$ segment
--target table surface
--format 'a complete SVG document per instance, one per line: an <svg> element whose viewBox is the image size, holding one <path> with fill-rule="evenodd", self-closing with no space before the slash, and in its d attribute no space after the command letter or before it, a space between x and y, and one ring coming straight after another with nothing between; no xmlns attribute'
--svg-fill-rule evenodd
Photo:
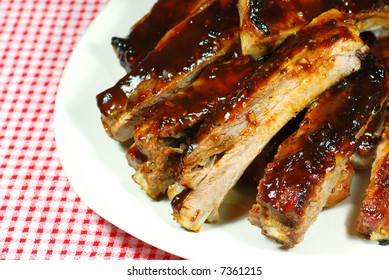
<svg viewBox="0 0 389 280"><path fill-rule="evenodd" d="M68 180L62 167L56 148L53 121L56 94L63 70L75 46L87 29L89 25L106 4L108 0L0 0L0 126L0 259L8 260L83 259L179 259L177 257L147 244L121 230L102 218L81 201Z"/></svg>

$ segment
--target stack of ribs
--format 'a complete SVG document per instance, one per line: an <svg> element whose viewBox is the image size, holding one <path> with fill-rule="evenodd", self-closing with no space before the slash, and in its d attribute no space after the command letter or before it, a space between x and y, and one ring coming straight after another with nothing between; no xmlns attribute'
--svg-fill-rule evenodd
<svg viewBox="0 0 389 280"><path fill-rule="evenodd" d="M110 88L96 95L104 129L111 138L128 144L127 161L135 170L133 178L151 198L156 199L167 196L171 202L173 218L185 229L197 232L205 222L218 222L219 208L232 188L248 173L258 191L255 203L249 213L249 221L262 229L262 233L285 247L292 247L302 241L307 230L317 218L323 208L337 205L349 196L354 170L372 168L372 182L368 189L359 220L358 232L363 236L378 240L383 244L389 237L389 217L386 210L389 203L387 161L387 124L386 101L388 89L384 50L388 46L385 38L389 33L389 4L387 0L326 0L192 0L188 1L159 0L147 14L131 28L129 35L125 38L113 37L111 44L127 74Z"/></svg>

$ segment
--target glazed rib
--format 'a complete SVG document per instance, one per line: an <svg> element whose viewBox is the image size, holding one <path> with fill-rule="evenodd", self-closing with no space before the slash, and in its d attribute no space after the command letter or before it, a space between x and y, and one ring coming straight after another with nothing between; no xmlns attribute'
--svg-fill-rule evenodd
<svg viewBox="0 0 389 280"><path fill-rule="evenodd" d="M369 238L372 240L376 240L381 244L387 245L389 240L389 161L389 124L387 121L386 124L382 139L377 147L375 160L373 163L370 181L370 183L366 190L366 196L362 204L358 219L357 231L362 237Z"/></svg>
<svg viewBox="0 0 389 280"><path fill-rule="evenodd" d="M181 225L190 230L198 231L210 213L219 207L228 191L233 187L244 171L269 141L285 124L302 110L315 98L322 92L360 67L360 61L357 54L365 51L365 46L359 37L359 32L352 23L348 21L347 16L335 10L331 10L317 18L294 35L290 36L280 48L257 71L241 84L237 92L226 104L210 115L200 129L180 163L180 175L179 182L190 190L175 201L179 201L180 207L172 206L175 210L174 217Z"/></svg>
<svg viewBox="0 0 389 280"><path fill-rule="evenodd" d="M329 194L328 198L327 198L323 207L333 207L339 204L343 201L350 196L350 190L352 182L353 177L355 173L355 170L350 158L347 158L343 164L336 167L339 168L339 173L337 170L338 178L334 182L333 188Z"/></svg>
<svg viewBox="0 0 389 280"><path fill-rule="evenodd" d="M360 31L373 31L378 35L385 32L381 30L389 29L389 4L387 0L294 0L239 0L241 29L240 35L243 54L259 58L270 51L281 43L289 36L304 26L315 17L330 9L335 8L343 12L347 13L354 18Z"/></svg>
<svg viewBox="0 0 389 280"><path fill-rule="evenodd" d="M373 145L373 148L368 149L368 156L374 151L374 155L369 157L373 159L370 179L370 183L365 191L365 196L357 221L357 232L362 236L372 240L376 240L381 244L388 244L389 236L389 190L388 188L389 176L388 172L389 168L389 119L388 110L383 112L383 133L376 137L373 142L369 137L366 141L368 148ZM389 38L384 38L376 41L372 44L371 51L378 57L385 67L387 76L389 69ZM387 90L389 95L389 86L387 83ZM378 143L376 147L376 140Z"/></svg>
<svg viewBox="0 0 389 280"><path fill-rule="evenodd" d="M212 112L225 101L228 96L234 93L241 79L248 73L258 67L259 63L248 57L238 56L228 60L210 63L193 83L165 100L154 105L143 114L141 123L134 128L134 139L139 149L148 159L137 170L133 178L145 191L148 195L154 198L165 192L168 186L174 183L174 171L181 155L186 149L193 136L197 131L199 125L208 114Z"/></svg>
<svg viewBox="0 0 389 280"><path fill-rule="evenodd" d="M132 26L127 37L123 38L117 37L113 37L111 41L112 46L121 64L126 70L128 72L137 67L140 61L144 59L149 52L154 49L160 40L169 30L173 28L182 21L203 9L213 1L207 0L189 0L185 1L179 0L158 0L147 14Z"/></svg>
<svg viewBox="0 0 389 280"><path fill-rule="evenodd" d="M288 138L280 147L274 161L266 168L264 177L258 187L257 203L252 208L249 219L251 223L260 227L263 234L287 247L292 247L302 241L307 230L314 222L330 197L333 190L342 186L337 185L344 175L342 173L350 165L350 158L355 148L357 139L362 135L368 124L381 109L386 101L386 82L384 68L376 63L376 59L371 55L367 55L363 61L361 70L353 74L323 94L310 106L309 110L298 131ZM345 184L345 192L340 192L341 200L349 195L349 184Z"/></svg>
<svg viewBox="0 0 389 280"><path fill-rule="evenodd" d="M380 113L376 115L372 122L370 122L365 132L361 137L358 142L357 146L352 157L351 158L354 168L359 169L370 169L375 158L375 150L384 128L386 118L387 118L388 111L384 108ZM383 65L388 73L389 69L389 37L385 38L381 38L377 39L374 35L369 32L362 34L365 40L370 48L370 52L374 54Z"/></svg>
<svg viewBox="0 0 389 280"><path fill-rule="evenodd" d="M125 141L133 136L133 128L139 121L140 116L146 108L169 96L190 82L204 66L227 53L230 47L238 41L239 23L239 17L236 5L236 0L216 0L200 12L186 19L172 29L161 39L156 48L147 55L136 68L131 71L114 86L97 95L97 101L101 114L101 118L106 131L113 138L120 141Z"/></svg>

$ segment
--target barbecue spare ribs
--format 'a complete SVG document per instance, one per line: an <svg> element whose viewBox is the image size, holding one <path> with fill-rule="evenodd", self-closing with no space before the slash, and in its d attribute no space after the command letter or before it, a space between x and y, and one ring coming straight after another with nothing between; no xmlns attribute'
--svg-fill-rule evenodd
<svg viewBox="0 0 389 280"><path fill-rule="evenodd" d="M156 198L174 183L174 172L181 155L186 149L193 135L197 132L198 126L210 112L214 111L228 96L234 93L244 76L258 67L258 63L249 57L245 56L238 56L227 60L210 63L193 83L166 99L157 103L146 111L142 116L140 124L134 128L134 139L139 151L143 153L148 159L136 168L136 173L133 178L151 197ZM137 158L136 154L132 155L133 148L127 154L130 163L132 157Z"/></svg>
<svg viewBox="0 0 389 280"><path fill-rule="evenodd" d="M179 184L189 189L182 192L173 202L175 211L174 218L187 229L198 231L211 213L219 207L228 191L232 188L248 166L275 134L291 119L321 93L360 67L358 55L365 51L365 46L359 37L358 29L346 15L336 10L330 10L316 18L309 24L287 39L256 72L242 82L236 94L227 102L207 118L182 158L179 167Z"/></svg>
<svg viewBox="0 0 389 280"><path fill-rule="evenodd" d="M343 171L351 169L350 157L353 153L357 140L363 133L369 123L385 104L387 95L385 73L384 68L376 63L376 59L368 54L362 63L362 68L323 94L311 104L305 117L297 131L281 144L273 162L267 166L264 177L260 182L258 189L257 202L250 212L250 222L262 228L262 233L288 247L292 247L302 240L307 229L316 219L334 188L339 186L338 181ZM348 196L347 184L346 189L339 199L341 200Z"/></svg>
<svg viewBox="0 0 389 280"><path fill-rule="evenodd" d="M219 207L237 182L248 174L251 187L258 189L255 202L248 214L250 223L261 228L262 233L287 248L293 247L304 239L305 234L324 207L334 207L349 196L351 184L355 170L372 168L371 182L368 186L358 222L357 230L360 235L384 242L389 239L389 194L387 190L388 140L389 135L387 106L388 82L383 62L387 63L385 36L389 35L389 0L158 0L151 10L133 26L126 38L113 37L111 43L120 63L127 72L116 84L96 96L104 129L111 138L129 145L126 156L128 163L135 171L132 178L153 199L158 199L167 194L172 208L172 216L184 229L198 232L205 222L217 222L219 218Z"/></svg>
<svg viewBox="0 0 389 280"><path fill-rule="evenodd" d="M204 66L227 53L230 47L237 42L239 33L239 18L235 0L215 0L199 12L187 18L171 29L164 35L157 45L136 67L120 80L117 84L98 95L97 100L101 113L101 118L107 133L115 139L121 141L125 141L133 137L133 128L139 122L140 116L146 108L169 96L190 82Z"/></svg>
<svg viewBox="0 0 389 280"><path fill-rule="evenodd" d="M152 8L149 13L139 20L131 29L127 37L123 38L117 37L112 38L111 43L115 52L119 59L121 65L129 72L133 69L146 57L148 53L156 47L158 43L164 35L182 21L202 10L213 1L205 0L188 0L184 1L180 0L159 0Z"/></svg>

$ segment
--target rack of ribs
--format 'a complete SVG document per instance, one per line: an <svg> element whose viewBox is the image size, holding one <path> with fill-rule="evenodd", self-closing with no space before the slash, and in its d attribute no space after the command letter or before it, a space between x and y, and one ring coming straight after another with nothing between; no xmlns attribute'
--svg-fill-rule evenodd
<svg viewBox="0 0 389 280"><path fill-rule="evenodd" d="M182 158L178 167L179 184L185 188L172 202L174 211L173 216L183 227L193 231L198 231L211 213L215 213L229 190L233 187L244 171L274 135L291 119L308 106L310 102L327 89L361 67L359 55L367 50L359 36L359 32L354 23L347 15L336 10L330 10L316 18L309 24L287 39L266 61L261 67L240 85L236 93L222 106L207 117Z"/></svg>
<svg viewBox="0 0 389 280"><path fill-rule="evenodd" d="M179 0L158 0L147 14L132 26L127 37L123 38L117 37L112 37L111 44L122 66L129 72L133 69L146 57L149 52L153 50L164 35L171 29L182 21L200 11L203 9L213 1L205 0L189 0L185 1Z"/></svg>
<svg viewBox="0 0 389 280"><path fill-rule="evenodd" d="M168 31L157 44L137 66L128 73L112 87L97 95L97 103L101 113L101 120L108 135L119 141L126 141L133 136L133 129L140 119L140 115L149 107L171 95L191 82L206 65L224 55L229 51L230 47L237 42L239 33L239 16L236 6L236 0L215 0L199 12L187 18Z"/></svg>
<svg viewBox="0 0 389 280"><path fill-rule="evenodd" d="M260 57L271 51L285 40L289 36L304 26L314 18L327 10L335 8L350 15L355 19L357 27L362 31L373 31L378 35L385 36L389 29L389 4L387 0L287 0L239 0L239 7L241 26L241 31L240 35L243 54L250 55L256 58Z"/></svg>
<svg viewBox="0 0 389 280"><path fill-rule="evenodd" d="M264 177L260 182L258 189L257 202L250 212L250 223L261 227L263 234L287 247L292 247L302 241L303 237L310 226L316 219L334 190L339 189L339 179L344 171L352 176L352 167L350 163L350 158L354 151L358 138L362 135L368 124L381 110L386 102L387 95L386 88L385 70L382 66L377 64L375 57L369 54L363 60L361 69L324 93L309 107L308 112L297 131L281 144L273 162L267 166ZM349 195L349 184L345 184L345 190L339 192L338 203Z"/></svg>

